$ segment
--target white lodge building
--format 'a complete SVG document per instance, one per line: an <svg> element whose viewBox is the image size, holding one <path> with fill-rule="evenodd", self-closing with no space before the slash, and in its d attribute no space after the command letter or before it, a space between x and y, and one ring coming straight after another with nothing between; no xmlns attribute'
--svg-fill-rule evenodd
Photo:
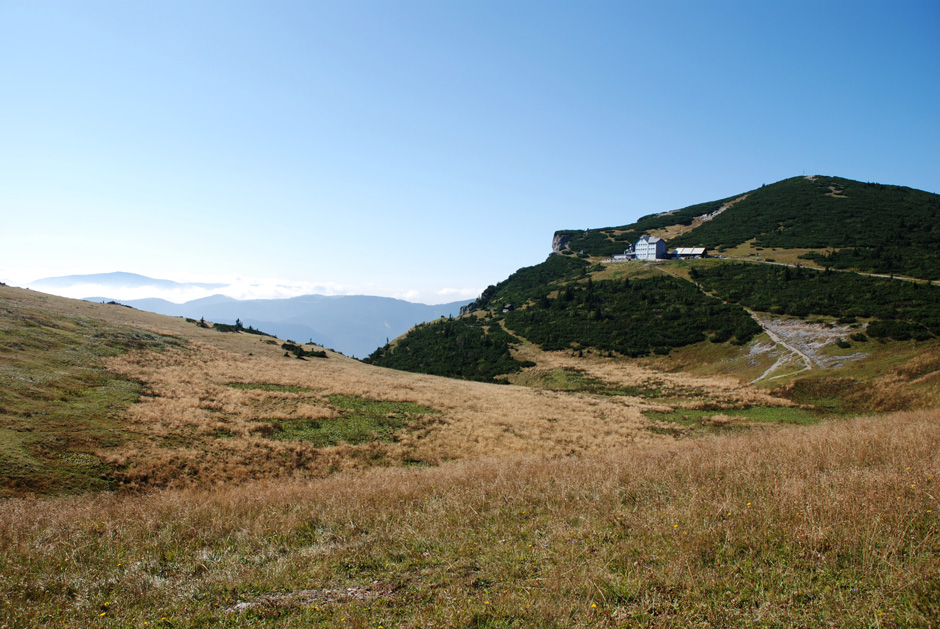
<svg viewBox="0 0 940 629"><path fill-rule="evenodd" d="M639 239L634 248L635 254L637 260L649 260L664 259L666 256L666 241L657 237L644 235Z"/></svg>

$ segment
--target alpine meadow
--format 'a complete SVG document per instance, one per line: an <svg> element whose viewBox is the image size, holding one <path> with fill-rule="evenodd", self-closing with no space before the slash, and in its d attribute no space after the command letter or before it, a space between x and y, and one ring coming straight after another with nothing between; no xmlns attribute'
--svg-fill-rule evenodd
<svg viewBox="0 0 940 629"><path fill-rule="evenodd" d="M260 329L150 313L120 304L79 301L4 285L0 293L0 626L187 627L484 627L763 626L930 627L940 618L940 239L940 196L918 190L831 177L798 177L613 228L556 231L548 258L495 283L457 315L423 323L359 361L323 347L272 336Z"/></svg>

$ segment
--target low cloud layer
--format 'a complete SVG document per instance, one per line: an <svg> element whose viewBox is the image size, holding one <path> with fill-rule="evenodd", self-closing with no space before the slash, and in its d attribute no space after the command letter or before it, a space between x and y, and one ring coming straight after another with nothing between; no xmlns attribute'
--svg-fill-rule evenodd
<svg viewBox="0 0 940 629"><path fill-rule="evenodd" d="M473 299L481 293L479 288L444 288L436 290L423 290L404 288L385 288L371 284L357 285L346 285L328 282L300 282L277 279L252 279L236 278L227 280L212 280L225 286L210 289L181 282L172 288L161 286L125 286L101 283L77 283L55 288L35 287L40 290L61 296L75 298L99 297L120 300L130 300L150 298L159 298L175 303L181 303L219 294L239 300L258 299L280 299L312 294L327 295L369 295L389 297L418 303L437 304ZM30 287L30 283L24 283L24 287Z"/></svg>

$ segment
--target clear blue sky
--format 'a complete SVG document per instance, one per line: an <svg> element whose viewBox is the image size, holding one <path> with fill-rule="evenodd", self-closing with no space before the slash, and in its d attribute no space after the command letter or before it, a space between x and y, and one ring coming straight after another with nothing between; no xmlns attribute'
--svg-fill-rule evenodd
<svg viewBox="0 0 940 629"><path fill-rule="evenodd" d="M382 294L431 303L472 297L518 268L544 260L556 229L620 225L645 215L735 194L797 174L825 174L940 191L940 2L891 2L685 2L457 0L251 1L0 0L0 280L20 285L44 276L124 270L167 279L288 285L285 291Z"/></svg>

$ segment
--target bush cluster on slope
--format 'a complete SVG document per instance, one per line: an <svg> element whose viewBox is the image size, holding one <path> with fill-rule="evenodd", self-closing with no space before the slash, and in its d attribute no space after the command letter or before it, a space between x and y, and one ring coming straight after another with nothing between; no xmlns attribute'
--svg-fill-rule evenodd
<svg viewBox="0 0 940 629"><path fill-rule="evenodd" d="M668 277L635 280L588 282L567 287L552 298L543 295L533 306L506 314L507 327L547 350L560 350L578 346L618 352L625 355L638 356L696 343L709 338L715 342L733 341L742 345L762 330L741 307L724 303L701 293L691 283Z"/></svg>
<svg viewBox="0 0 940 629"><path fill-rule="evenodd" d="M929 279L940 279L940 259L935 255L940 243L940 195L898 186L865 183L834 177L818 177L813 181L798 176L754 191L730 211L671 241L670 246L732 247L754 238L757 246L788 248L838 248L838 253L810 253L806 257L829 266L879 272L896 272Z"/></svg>
<svg viewBox="0 0 940 629"><path fill-rule="evenodd" d="M510 352L510 344L519 341L495 323L488 325L476 317L465 317L458 319L444 319L418 325L405 336L399 339L394 346L387 345L378 349L365 359L367 363L407 371L490 382L495 381L496 376L515 372L534 363L514 360Z"/></svg>
<svg viewBox="0 0 940 629"><path fill-rule="evenodd" d="M691 278L726 300L742 304L755 310L804 317L815 314L839 317L872 317L882 320L869 325L869 335L904 340L908 338L924 339L940 332L940 288L928 284L868 277L859 274L742 263L717 265L703 269L692 269Z"/></svg>
<svg viewBox="0 0 940 629"><path fill-rule="evenodd" d="M588 263L580 259L554 255L550 255L545 261L537 265L521 268L498 284L488 286L481 295L471 306L470 310L487 309L501 309L508 304L519 306L528 300L533 299L554 289L557 285L573 279L584 277L587 273Z"/></svg>

